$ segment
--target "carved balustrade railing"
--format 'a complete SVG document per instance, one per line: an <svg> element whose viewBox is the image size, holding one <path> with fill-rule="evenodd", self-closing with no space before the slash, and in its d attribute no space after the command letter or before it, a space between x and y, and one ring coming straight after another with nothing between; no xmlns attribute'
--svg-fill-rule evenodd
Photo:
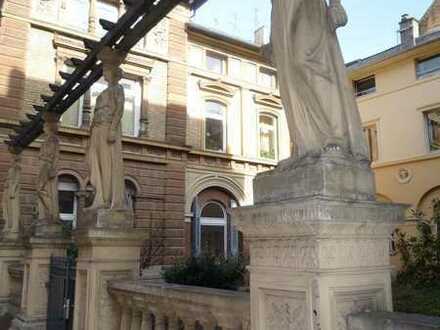
<svg viewBox="0 0 440 330"><path fill-rule="evenodd" d="M120 330L244 330L250 329L250 297L248 292L238 292L169 284L158 281L145 280L123 281L110 283L109 291L119 306L120 314Z"/></svg>

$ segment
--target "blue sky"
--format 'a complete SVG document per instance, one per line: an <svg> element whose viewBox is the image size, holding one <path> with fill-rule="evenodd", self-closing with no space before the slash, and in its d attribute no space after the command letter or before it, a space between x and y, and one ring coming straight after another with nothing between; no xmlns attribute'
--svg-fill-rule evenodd
<svg viewBox="0 0 440 330"><path fill-rule="evenodd" d="M346 62L371 55L391 47L398 43L398 23L402 14L407 13L419 19L431 4L433 0L342 0L350 19L349 25L339 31L340 39ZM271 0L209 0L195 15L194 22L219 30L246 40L252 40L255 27L264 24L270 27L270 20Z"/></svg>

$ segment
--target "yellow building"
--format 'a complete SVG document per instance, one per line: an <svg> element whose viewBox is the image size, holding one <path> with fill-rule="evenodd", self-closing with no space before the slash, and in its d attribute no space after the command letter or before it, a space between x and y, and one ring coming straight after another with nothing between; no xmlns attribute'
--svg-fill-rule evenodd
<svg viewBox="0 0 440 330"><path fill-rule="evenodd" d="M365 134L370 146L370 154L375 172L378 196L380 200L407 204L422 211L429 217L432 213L432 200L440 195L440 0L435 0L424 16L419 21L404 14L400 23L401 44L375 55L348 64L349 75L353 82L362 118ZM410 214L408 214L408 221L406 225L412 227Z"/></svg>

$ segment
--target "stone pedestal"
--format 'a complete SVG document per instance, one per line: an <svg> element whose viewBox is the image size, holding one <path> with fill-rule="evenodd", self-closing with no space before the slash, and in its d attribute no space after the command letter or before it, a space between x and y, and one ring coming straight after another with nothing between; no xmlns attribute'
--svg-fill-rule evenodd
<svg viewBox="0 0 440 330"><path fill-rule="evenodd" d="M389 235L404 218L404 206L371 202L372 186L370 169L349 158L343 159L340 153L328 154L321 158L302 160L303 166L292 166L290 170L280 169L258 176L254 188L256 206L235 209L233 218L238 228L243 231L250 244L251 302L252 330L346 330L346 316L354 312L369 311L392 311L391 280L389 258ZM281 184L281 191L277 191L277 184ZM347 171L347 178L342 174ZM272 196L267 192L274 191ZM271 182L270 177L276 178Z"/></svg>
<svg viewBox="0 0 440 330"><path fill-rule="evenodd" d="M9 268L22 263L24 258L25 252L25 248L22 242L17 240L8 240L4 238L0 241L0 316L7 313L14 314L16 313L16 306L14 306L13 299L12 295L14 294L13 282L9 272Z"/></svg>
<svg viewBox="0 0 440 330"><path fill-rule="evenodd" d="M46 330L47 308L49 274L50 260L51 256L65 256L66 250L69 240L63 239L60 226L46 229L51 234L47 236L43 234L47 231L41 227L38 236L31 237L26 247L27 248L24 260L24 276L21 303L20 312L13 321L11 329L16 330L28 330Z"/></svg>
<svg viewBox="0 0 440 330"><path fill-rule="evenodd" d="M95 226L87 227L81 226L73 233L79 249L77 264L74 321L74 330L99 330L116 329L120 323L119 316L119 308L113 301L107 290L108 281L120 279L133 279L139 275L139 267L140 249L143 243L149 236L145 231L133 228L132 218L119 223L114 220L120 218L122 212L118 212L113 218L111 211L102 211L94 222ZM106 215L110 219L104 219Z"/></svg>

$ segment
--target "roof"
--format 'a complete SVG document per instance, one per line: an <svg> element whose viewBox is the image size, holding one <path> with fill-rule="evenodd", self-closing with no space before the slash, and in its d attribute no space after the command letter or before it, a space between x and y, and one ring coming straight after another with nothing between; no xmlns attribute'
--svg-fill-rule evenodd
<svg viewBox="0 0 440 330"><path fill-rule="evenodd" d="M221 31L205 27L205 26L191 22L186 25L188 31L193 32L200 33L216 39L217 39L236 45L246 48L253 51L258 52L262 49L260 46L252 42L242 39L236 37L225 33Z"/></svg>
<svg viewBox="0 0 440 330"><path fill-rule="evenodd" d="M375 64L391 58L402 54L409 51L426 45L431 43L440 41L440 31L436 31L428 34L423 35L416 39L415 45L411 47L406 47L401 44L381 52L373 55L366 58L356 60L346 64L349 71L360 69L373 64Z"/></svg>

